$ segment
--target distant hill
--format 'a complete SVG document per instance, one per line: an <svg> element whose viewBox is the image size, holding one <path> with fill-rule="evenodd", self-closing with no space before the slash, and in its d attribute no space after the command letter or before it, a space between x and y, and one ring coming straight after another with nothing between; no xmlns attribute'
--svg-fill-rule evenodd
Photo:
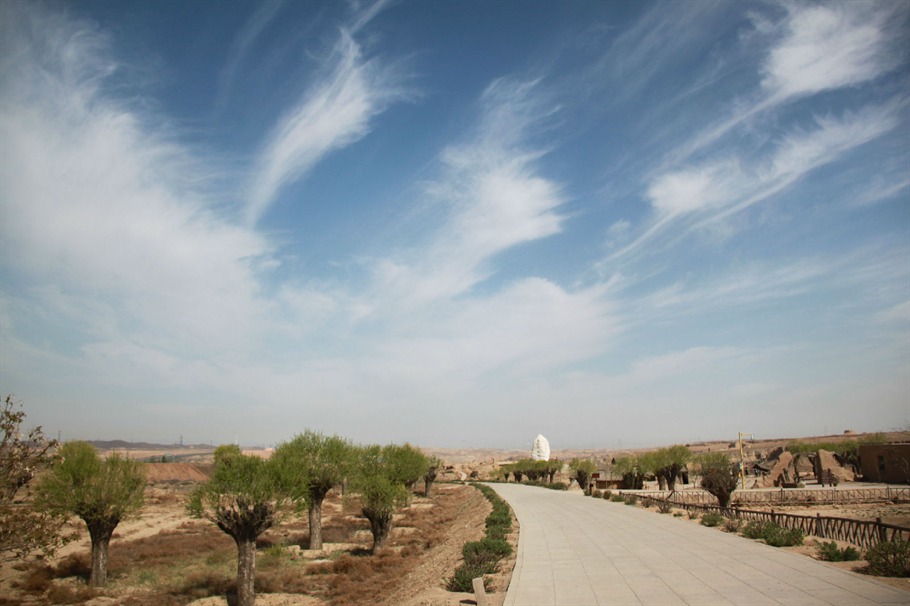
<svg viewBox="0 0 910 606"><path fill-rule="evenodd" d="M214 450L215 446L204 444L191 444L187 445L171 444L159 444L144 442L130 442L122 440L110 440L106 441L101 440L89 441L89 443L99 450L112 450L116 449L131 450L160 450L165 451L190 449L201 450Z"/></svg>

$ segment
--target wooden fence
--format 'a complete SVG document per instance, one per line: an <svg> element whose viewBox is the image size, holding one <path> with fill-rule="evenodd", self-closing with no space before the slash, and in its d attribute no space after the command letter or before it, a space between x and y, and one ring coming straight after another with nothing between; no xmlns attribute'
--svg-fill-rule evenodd
<svg viewBox="0 0 910 606"><path fill-rule="evenodd" d="M736 491L733 495L733 504L746 505L810 505L871 503L880 502L910 502L910 487L874 487L870 488L842 489L785 489ZM634 494L643 498L647 497L670 500L676 504L711 504L716 502L716 498L704 490L660 491L633 491L624 490L620 492Z"/></svg>
<svg viewBox="0 0 910 606"><path fill-rule="evenodd" d="M807 516L771 511L759 511L743 509L736 507L723 508L717 505L699 504L636 493L646 505L651 506L663 502L688 511L696 510L719 513L725 517L740 519L746 521L763 521L775 523L787 529L799 529L805 534L827 539L841 540L863 548L869 548L881 542L901 540L910 541L910 528L883 523L879 517L875 521L822 516Z"/></svg>

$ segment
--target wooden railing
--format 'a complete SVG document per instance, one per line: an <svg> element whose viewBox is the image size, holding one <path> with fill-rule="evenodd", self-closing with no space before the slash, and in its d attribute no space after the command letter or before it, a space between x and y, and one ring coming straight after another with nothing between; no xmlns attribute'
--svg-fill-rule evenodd
<svg viewBox="0 0 910 606"><path fill-rule="evenodd" d="M808 505L870 503L881 502L910 502L910 487L872 487L868 488L844 489L785 489L736 491L733 495L733 502L740 505ZM641 497L668 499L675 503L704 504L716 503L716 498L702 489L677 491L636 491L620 490L621 493L635 494Z"/></svg>
<svg viewBox="0 0 910 606"><path fill-rule="evenodd" d="M860 520L817 515L813 517L779 512L749 510L736 507L723 508L717 505L701 504L647 495L635 491L644 504L649 507L663 502L688 511L696 510L719 513L725 517L740 519L746 521L765 521L775 523L787 529L800 529L804 534L829 539L841 540L863 548L872 547L881 542L902 540L910 542L910 528L883 523L879 517L874 520Z"/></svg>

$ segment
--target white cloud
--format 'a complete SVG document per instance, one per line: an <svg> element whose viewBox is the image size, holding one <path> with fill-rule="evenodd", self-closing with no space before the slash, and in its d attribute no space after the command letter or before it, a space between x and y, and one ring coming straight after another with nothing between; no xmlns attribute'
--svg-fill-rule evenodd
<svg viewBox="0 0 910 606"><path fill-rule="evenodd" d="M894 10L887 5L862 2L844 2L820 4L789 4L786 34L777 46L772 49L763 68L762 86L777 97L783 98L817 93L821 91L855 85L875 78L892 67L893 59L888 56L884 29Z"/></svg>
<svg viewBox="0 0 910 606"><path fill-rule="evenodd" d="M257 312L255 262L271 255L271 246L257 234L227 222L209 198L218 174L187 151L146 126L146 119L104 93L105 78L118 67L104 52L108 41L89 24L62 20L31 7L16 16L23 21L17 35L6 40L3 91L0 100L0 200L2 204L2 263L19 274L27 285L56 284L68 298L100 297L109 302L109 323L126 325L164 347L199 342L221 343L244 331L243 319Z"/></svg>
<svg viewBox="0 0 910 606"><path fill-rule="evenodd" d="M339 40L330 60L331 69L322 81L309 86L297 104L285 113L263 144L248 195L246 218L248 224L255 224L285 186L303 177L323 157L364 137L370 130L370 120L385 109L392 102L405 94L399 86L399 77L392 71L381 66L376 60L364 61L359 46L347 31L342 30Z"/></svg>
<svg viewBox="0 0 910 606"><path fill-rule="evenodd" d="M530 131L554 111L535 96L534 83L497 80L482 95L478 127L467 142L443 150L441 161L442 178L427 188L435 206L444 212L444 221L417 254L405 254L399 258L382 258L374 265L379 290L406 304L424 303L465 293L490 275L489 261L497 254L512 247L550 236L560 232L563 218L556 210L565 202L558 185L538 175L534 163L542 154L528 149L524 142Z"/></svg>

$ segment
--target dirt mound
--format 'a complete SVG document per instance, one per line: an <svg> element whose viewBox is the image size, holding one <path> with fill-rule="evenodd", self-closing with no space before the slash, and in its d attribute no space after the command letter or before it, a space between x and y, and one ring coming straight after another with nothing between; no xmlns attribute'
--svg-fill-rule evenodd
<svg viewBox="0 0 910 606"><path fill-rule="evenodd" d="M203 482L209 479L207 476L200 468L195 465L187 463L151 463L147 464L148 479L150 483L181 482Z"/></svg>

